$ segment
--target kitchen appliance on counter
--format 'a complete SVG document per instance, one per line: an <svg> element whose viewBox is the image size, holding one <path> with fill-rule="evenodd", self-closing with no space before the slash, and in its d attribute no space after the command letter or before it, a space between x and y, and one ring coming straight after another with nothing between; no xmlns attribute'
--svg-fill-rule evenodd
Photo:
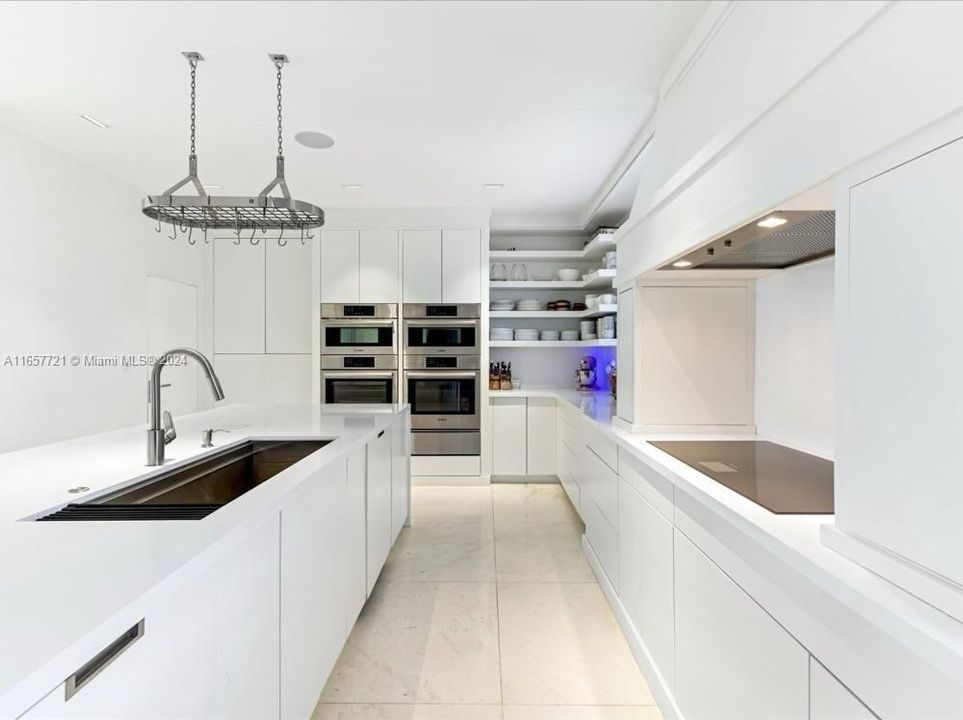
<svg viewBox="0 0 963 720"><path fill-rule="evenodd" d="M834 510L834 465L832 461L767 441L720 440L716 441L652 441L653 445L723 485L776 514L832 514Z"/></svg>
<svg viewBox="0 0 963 720"><path fill-rule="evenodd" d="M480 305L443 305L405 304L404 309L404 367L403 378L404 400L410 405L412 432L412 456L480 456L481 400Z"/></svg>
<svg viewBox="0 0 963 720"><path fill-rule="evenodd" d="M322 304L321 328L321 402L330 404L398 403L397 304L365 304L343 305Z"/></svg>
<svg viewBox="0 0 963 720"><path fill-rule="evenodd" d="M404 304L404 329L405 355L459 355L481 356L481 324L479 304Z"/></svg>

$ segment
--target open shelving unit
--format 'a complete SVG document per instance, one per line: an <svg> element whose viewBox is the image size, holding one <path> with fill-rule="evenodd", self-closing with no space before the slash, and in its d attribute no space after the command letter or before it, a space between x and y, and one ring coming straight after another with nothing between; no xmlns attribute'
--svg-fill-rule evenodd
<svg viewBox="0 0 963 720"><path fill-rule="evenodd" d="M531 348L548 349L582 347L615 347L617 341L613 339L597 339L599 340L555 341L544 340L524 341L509 340L499 341L492 340L488 342L491 348Z"/></svg>
<svg viewBox="0 0 963 720"><path fill-rule="evenodd" d="M580 311L496 311L492 310L489 314L490 318L519 319L590 319L608 315L613 315L617 313L617 305L600 305L596 308Z"/></svg>
<svg viewBox="0 0 963 720"><path fill-rule="evenodd" d="M491 250L489 255L490 261L507 262L576 262L601 261L605 253L616 248L614 235L601 235L591 241L581 250L555 250L551 249L541 250Z"/></svg>
<svg viewBox="0 0 963 720"><path fill-rule="evenodd" d="M575 281L549 280L502 281L490 280L489 287L491 291L504 290L583 290L608 289L613 288L617 270L602 268L590 273L581 280Z"/></svg>

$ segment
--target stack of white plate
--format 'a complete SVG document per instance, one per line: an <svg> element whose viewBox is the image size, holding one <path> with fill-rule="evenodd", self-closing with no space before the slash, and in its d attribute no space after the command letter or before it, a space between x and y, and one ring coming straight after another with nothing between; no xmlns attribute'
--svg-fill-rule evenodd
<svg viewBox="0 0 963 720"><path fill-rule="evenodd" d="M560 338L560 332L556 330L544 330L540 332L539 339L542 341L558 341Z"/></svg>
<svg viewBox="0 0 963 720"><path fill-rule="evenodd" d="M560 336L562 341L576 341L580 339L580 334L578 330L562 330Z"/></svg>
<svg viewBox="0 0 963 720"><path fill-rule="evenodd" d="M516 329L514 332L514 339L517 341L535 341L539 340L539 331L534 329Z"/></svg>
<svg viewBox="0 0 963 720"><path fill-rule="evenodd" d="M545 309L545 304L541 301L533 299L524 299L517 302L517 309L520 311L528 311L526 312L540 311Z"/></svg>
<svg viewBox="0 0 963 720"><path fill-rule="evenodd" d="M496 301L491 301L490 305L490 309L494 311L511 311L515 309L515 302L510 300L498 300Z"/></svg>
<svg viewBox="0 0 963 720"><path fill-rule="evenodd" d="M509 341L513 340L513 332L512 328L492 327L490 329L490 340L497 341Z"/></svg>

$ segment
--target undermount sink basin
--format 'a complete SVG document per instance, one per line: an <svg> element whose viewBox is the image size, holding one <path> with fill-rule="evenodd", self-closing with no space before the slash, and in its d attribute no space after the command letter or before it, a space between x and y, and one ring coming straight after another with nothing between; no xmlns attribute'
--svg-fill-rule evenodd
<svg viewBox="0 0 963 720"><path fill-rule="evenodd" d="M332 441L282 441L256 440L247 442L125 488L83 503L73 504L37 519L43 521L68 520L127 520L200 519L225 505L326 445Z"/></svg>

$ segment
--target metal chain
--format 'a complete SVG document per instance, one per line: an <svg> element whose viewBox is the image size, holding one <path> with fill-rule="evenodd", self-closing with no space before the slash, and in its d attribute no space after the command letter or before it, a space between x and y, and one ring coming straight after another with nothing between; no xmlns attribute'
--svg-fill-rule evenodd
<svg viewBox="0 0 963 720"><path fill-rule="evenodd" d="M195 138L196 124L195 120L196 106L196 74L197 62L194 60L190 60L190 111L191 115L190 126L190 157L196 157L195 142Z"/></svg>
<svg viewBox="0 0 963 720"><path fill-rule="evenodd" d="M275 62L277 70L277 116L278 130L277 134L278 144L278 157L283 157L282 134L282 68L283 64L280 60Z"/></svg>

